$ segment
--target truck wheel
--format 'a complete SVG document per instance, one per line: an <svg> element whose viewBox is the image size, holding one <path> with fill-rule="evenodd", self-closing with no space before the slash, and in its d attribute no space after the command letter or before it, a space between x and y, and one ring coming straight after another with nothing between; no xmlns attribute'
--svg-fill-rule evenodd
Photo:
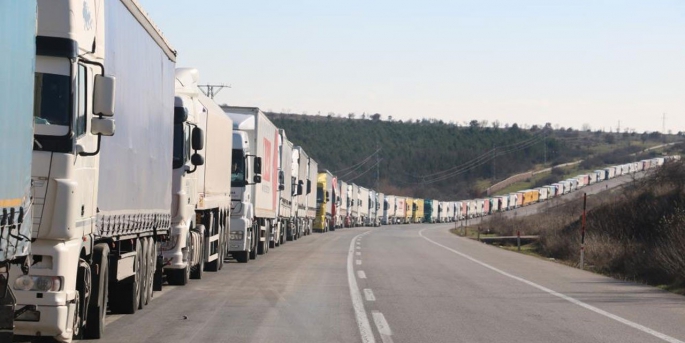
<svg viewBox="0 0 685 343"><path fill-rule="evenodd" d="M247 251L241 251L239 252L233 252L232 254L236 261L240 263L248 263L249 259L249 252Z"/></svg>
<svg viewBox="0 0 685 343"><path fill-rule="evenodd" d="M257 251L259 255L263 255L267 253L270 245L271 237L271 228L267 223L267 228L265 232L265 239L263 242L259 241Z"/></svg>
<svg viewBox="0 0 685 343"><path fill-rule="evenodd" d="M204 257L205 253L204 250L205 248L203 242L204 242L204 238L205 237L201 236L199 242L200 240L201 244L199 248L200 250L199 258L199 262L195 265L191 267L190 274L190 279L201 279L203 274L204 266Z"/></svg>
<svg viewBox="0 0 685 343"><path fill-rule="evenodd" d="M109 286L108 303L112 313L119 314L134 314L138 308L138 301L140 298L140 284L141 280L140 255L141 245L139 241L136 244L137 257L134 263L135 272L133 276L125 280L118 282L114 282Z"/></svg>
<svg viewBox="0 0 685 343"><path fill-rule="evenodd" d="M93 265L91 266L92 290L91 300L88 309L88 320L85 327L84 333L84 337L90 339L100 339L104 333L107 304L109 279L108 257L110 249L106 243L100 243L95 246L93 250Z"/></svg>
<svg viewBox="0 0 685 343"><path fill-rule="evenodd" d="M184 269L168 269L165 271L169 285L183 286L187 284L189 280L190 268L188 263Z"/></svg>
<svg viewBox="0 0 685 343"><path fill-rule="evenodd" d="M140 287L138 306L138 309L142 309L145 307L146 303L145 299L146 297L148 285L147 283L148 277L149 251L148 238L141 238L140 243L142 247L141 249L140 258L141 263L140 266L141 270Z"/></svg>
<svg viewBox="0 0 685 343"><path fill-rule="evenodd" d="M92 279L91 278L91 267L85 260L80 259L77 271L76 290L77 290L75 302L76 305L73 326L73 338L79 339L83 337L86 321L87 323L87 318L89 303L91 292Z"/></svg>
<svg viewBox="0 0 685 343"><path fill-rule="evenodd" d="M147 284L147 292L145 296L145 305L148 305L151 300L153 296L153 292L154 280L156 269L156 257L157 253L155 241L152 237L148 237L148 249Z"/></svg>

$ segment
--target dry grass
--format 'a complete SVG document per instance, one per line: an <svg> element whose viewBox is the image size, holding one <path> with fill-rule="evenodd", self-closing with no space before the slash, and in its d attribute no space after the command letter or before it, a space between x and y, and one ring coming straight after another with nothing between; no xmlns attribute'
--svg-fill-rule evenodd
<svg viewBox="0 0 685 343"><path fill-rule="evenodd" d="M586 267L597 272L624 279L644 282L680 292L685 291L685 164L672 162L645 178L633 182L619 190L588 197L588 209L586 222L585 255ZM577 199L553 205L540 214L510 219L497 215L481 225L483 229L501 235L515 235L517 230L526 235L539 235L539 240L533 247L533 252L542 256L556 259L575 266L579 260L581 241L580 236L581 228L582 200Z"/></svg>

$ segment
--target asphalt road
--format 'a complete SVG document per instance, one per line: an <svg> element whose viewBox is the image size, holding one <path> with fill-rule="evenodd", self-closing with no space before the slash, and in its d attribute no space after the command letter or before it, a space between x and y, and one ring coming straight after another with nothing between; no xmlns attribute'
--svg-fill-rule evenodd
<svg viewBox="0 0 685 343"><path fill-rule="evenodd" d="M453 224L422 224L346 229L304 237L295 242L290 242L247 264L230 263L219 273L205 273L203 280L193 280L185 287L165 286L148 307L134 315L109 316L105 336L101 342L466 342L685 342L685 298L655 288L608 278L541 259L512 252L455 236L447 231ZM524 211L536 211L535 205Z"/></svg>

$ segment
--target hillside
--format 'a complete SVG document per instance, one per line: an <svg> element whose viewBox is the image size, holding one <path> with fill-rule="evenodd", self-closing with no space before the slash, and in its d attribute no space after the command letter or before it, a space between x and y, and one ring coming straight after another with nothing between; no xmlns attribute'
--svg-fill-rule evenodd
<svg viewBox="0 0 685 343"><path fill-rule="evenodd" d="M288 137L294 144L303 146L306 152L318 161L320 169L329 169L344 180L349 180L366 187L376 187L376 157L380 158L379 169L379 190L384 193L428 198L451 199L481 196L484 190L483 184L503 179L510 175L546 165L552 165L608 153L618 149L625 155L640 150L652 140L660 140L662 136L629 134L625 135L552 129L551 125L522 129L515 125L505 128L483 127L475 120L465 127L433 120L410 122L343 118L276 113L266 113L277 126L286 130ZM380 147L377 157L373 154Z"/></svg>

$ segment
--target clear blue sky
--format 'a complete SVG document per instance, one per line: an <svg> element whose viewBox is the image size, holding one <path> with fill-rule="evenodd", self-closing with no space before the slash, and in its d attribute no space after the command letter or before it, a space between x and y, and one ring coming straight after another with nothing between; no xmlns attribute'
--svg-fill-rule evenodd
<svg viewBox="0 0 685 343"><path fill-rule="evenodd" d="M317 113L378 113L398 119L434 118L462 123L473 119L524 124L542 124L546 122L578 128L587 123L594 129L615 129L620 119L622 128L635 128L638 132L662 129L661 115L665 112L667 130L685 131L685 0L628 1L539 0L417 1L298 1L138 0L178 51L178 66L199 68L202 82L231 84L233 89L224 89L215 99L220 103L259 107L265 110Z"/></svg>

